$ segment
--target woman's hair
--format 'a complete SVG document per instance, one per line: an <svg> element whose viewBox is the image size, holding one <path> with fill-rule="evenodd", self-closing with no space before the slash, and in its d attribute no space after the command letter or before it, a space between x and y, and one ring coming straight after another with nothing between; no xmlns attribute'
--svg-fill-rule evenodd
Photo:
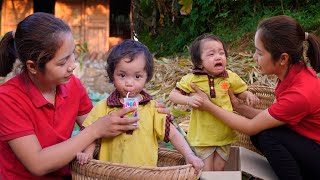
<svg viewBox="0 0 320 180"><path fill-rule="evenodd" d="M258 26L257 31L259 31L260 39L264 45L265 49L270 52L273 60L275 62L279 59L282 53L287 53L289 56L289 63L294 64L302 60L303 60L303 43L305 40L308 41L309 45L306 55L310 62L310 64L316 72L320 72L320 42L318 37L313 34L305 32L297 21L291 17L283 15L275 16L264 20L260 22Z"/></svg>
<svg viewBox="0 0 320 180"><path fill-rule="evenodd" d="M206 33L197 37L192 43L189 49L189 51L194 68L200 68L198 67L202 65L201 53L202 53L201 45L203 41L211 40L221 42L223 46L223 47L226 57L228 57L227 50L226 52L226 47L225 45L218 36L207 33Z"/></svg>
<svg viewBox="0 0 320 180"><path fill-rule="evenodd" d="M147 47L141 43L137 41L127 39L122 42L121 42L115 46L111 49L107 58L107 64L106 68L109 78L110 82L113 83L114 79L113 75L116 67L119 62L124 58L128 58L130 63L131 62L138 56L138 55L143 54L145 58L146 64L145 69L147 73L147 80L145 81L149 82L152 78L153 74L154 64L153 57Z"/></svg>
<svg viewBox="0 0 320 180"><path fill-rule="evenodd" d="M63 43L62 37L63 33L72 33L70 28L62 19L56 18L54 15L46 13L38 12L28 16L17 25L16 31L11 31L5 34L0 43L0 76L5 76L12 71L13 65L17 58L20 60L26 73L26 63L29 59L34 62L40 71L44 71L45 64L49 61L54 58L55 54L60 47Z"/></svg>

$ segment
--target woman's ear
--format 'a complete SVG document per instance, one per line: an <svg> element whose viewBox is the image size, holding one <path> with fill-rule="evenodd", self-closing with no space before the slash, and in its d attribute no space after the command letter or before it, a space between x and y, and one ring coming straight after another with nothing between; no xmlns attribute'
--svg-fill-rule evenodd
<svg viewBox="0 0 320 180"><path fill-rule="evenodd" d="M27 60L26 65L27 69L31 74L35 75L37 72L37 68L35 62L34 62L31 60Z"/></svg>
<svg viewBox="0 0 320 180"><path fill-rule="evenodd" d="M283 65L281 66L288 64L289 59L289 55L286 53L282 53L280 56L280 65Z"/></svg>

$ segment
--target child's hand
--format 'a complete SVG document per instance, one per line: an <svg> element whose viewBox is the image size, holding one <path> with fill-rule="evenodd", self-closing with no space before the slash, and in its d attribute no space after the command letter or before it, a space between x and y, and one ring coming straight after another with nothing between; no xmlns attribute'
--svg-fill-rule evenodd
<svg viewBox="0 0 320 180"><path fill-rule="evenodd" d="M82 165L86 163L90 160L93 159L92 155L90 155L86 153L80 152L82 153L77 153L77 158L78 162Z"/></svg>
<svg viewBox="0 0 320 180"><path fill-rule="evenodd" d="M190 154L186 155L185 160L186 158L186 163L188 164L192 164L192 165L195 169L196 170L196 174L200 173L204 166L204 162L198 157L194 155L196 154L191 153L193 154Z"/></svg>
<svg viewBox="0 0 320 180"><path fill-rule="evenodd" d="M156 101L156 103L155 107L156 107L158 112L163 114L167 114L170 115L170 110L167 108L166 107L164 103L162 102L160 102Z"/></svg>
<svg viewBox="0 0 320 180"><path fill-rule="evenodd" d="M196 108L200 107L203 101L202 97L201 97L196 94L192 96L188 96L187 99L187 105L194 107L192 108Z"/></svg>
<svg viewBox="0 0 320 180"><path fill-rule="evenodd" d="M253 107L254 105L258 105L260 103L260 99L252 93L248 91L247 94L246 100L246 104Z"/></svg>

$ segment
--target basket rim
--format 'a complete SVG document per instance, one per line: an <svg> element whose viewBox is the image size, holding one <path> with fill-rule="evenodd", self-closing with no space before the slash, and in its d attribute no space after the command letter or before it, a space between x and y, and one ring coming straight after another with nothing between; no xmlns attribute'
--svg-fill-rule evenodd
<svg viewBox="0 0 320 180"><path fill-rule="evenodd" d="M163 178L163 176L171 175L177 175L177 173L184 179L196 180L200 177L201 173L195 174L195 168L190 164L181 165L155 166L143 166L127 164L114 162L104 161L95 159L91 159L88 163L81 165L75 158L71 163L72 176L74 179L86 177L87 178L92 178L94 179L98 177L113 174L112 176L118 176L112 173L119 172L124 170L126 172L124 176L129 176L126 173L138 175L132 179L138 178L138 176L144 176L149 177L149 176L159 180ZM168 155L177 153L182 156L177 150L173 150L165 148L158 148L159 155L160 151L165 158Z"/></svg>
<svg viewBox="0 0 320 180"><path fill-rule="evenodd" d="M248 89L253 88L266 89L275 90L275 87L272 87L263 85L259 85L251 84L252 85L248 85Z"/></svg>
<svg viewBox="0 0 320 180"><path fill-rule="evenodd" d="M167 166L163 167L153 166L145 166L133 165L121 163L106 161L104 161L96 159L92 159L88 161L88 163L81 165L82 167L87 166L91 166L91 164L95 164L96 166L103 165L110 165L118 167L131 168L135 169L148 170L161 170L161 171L165 170L182 169L191 168L195 170L192 164L179 165L175 166ZM176 153L181 155L177 150L165 148L158 148L158 155L160 151L163 153ZM79 164L76 158L72 162L72 170L74 170L74 168L75 164Z"/></svg>
<svg viewBox="0 0 320 180"><path fill-rule="evenodd" d="M112 162L99 160L93 159L91 159L87 164L87 165L91 165L88 163L94 163L96 165L110 165L118 167L132 168L136 169L153 170L167 170L178 169L189 168L193 168L192 165L192 164L181 165L175 166L168 166L164 167L152 166L143 166L133 165L121 163ZM78 162L79 161L75 162L78 163ZM84 165L86 165L85 163Z"/></svg>

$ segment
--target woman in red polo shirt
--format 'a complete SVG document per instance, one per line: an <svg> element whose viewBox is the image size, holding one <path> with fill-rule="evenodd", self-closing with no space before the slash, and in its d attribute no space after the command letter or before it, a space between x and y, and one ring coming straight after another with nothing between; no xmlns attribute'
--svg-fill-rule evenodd
<svg viewBox="0 0 320 180"><path fill-rule="evenodd" d="M97 122L88 127L75 136L70 138L75 123L81 124L92 108L92 104L86 92L79 79L74 76L75 62L74 52L75 48L74 40L69 27L64 21L46 13L34 13L19 23L15 32L7 32L0 43L0 75L5 76L11 71L16 58L20 60L23 66L21 73L12 78L0 87L0 179L6 180L11 179L62 179L71 176L66 165L75 158L77 153L81 151L95 140L102 137L113 137L129 130L133 130L138 127L131 125L139 118L119 118L133 109L128 108L115 112L111 115L100 118Z"/></svg>
<svg viewBox="0 0 320 180"><path fill-rule="evenodd" d="M279 179L289 180L298 179L320 179L320 95L319 91L320 87L320 81L315 73L320 71L320 39L313 34L305 32L299 24L293 18L286 16L274 16L259 23L255 37L255 44L256 50L254 58L259 66L262 74L275 74L279 80L275 90L276 100L268 109L261 111L239 103L231 92L234 109L235 110L248 118L229 112L228 112L210 102L202 92L196 86L192 85L199 95L206 99L201 108L213 114L224 121L228 125L234 129L249 135L253 135L251 139L253 143L266 157L273 168ZM309 62L313 69L310 68L303 59L304 42L308 43L307 53L306 54Z"/></svg>

